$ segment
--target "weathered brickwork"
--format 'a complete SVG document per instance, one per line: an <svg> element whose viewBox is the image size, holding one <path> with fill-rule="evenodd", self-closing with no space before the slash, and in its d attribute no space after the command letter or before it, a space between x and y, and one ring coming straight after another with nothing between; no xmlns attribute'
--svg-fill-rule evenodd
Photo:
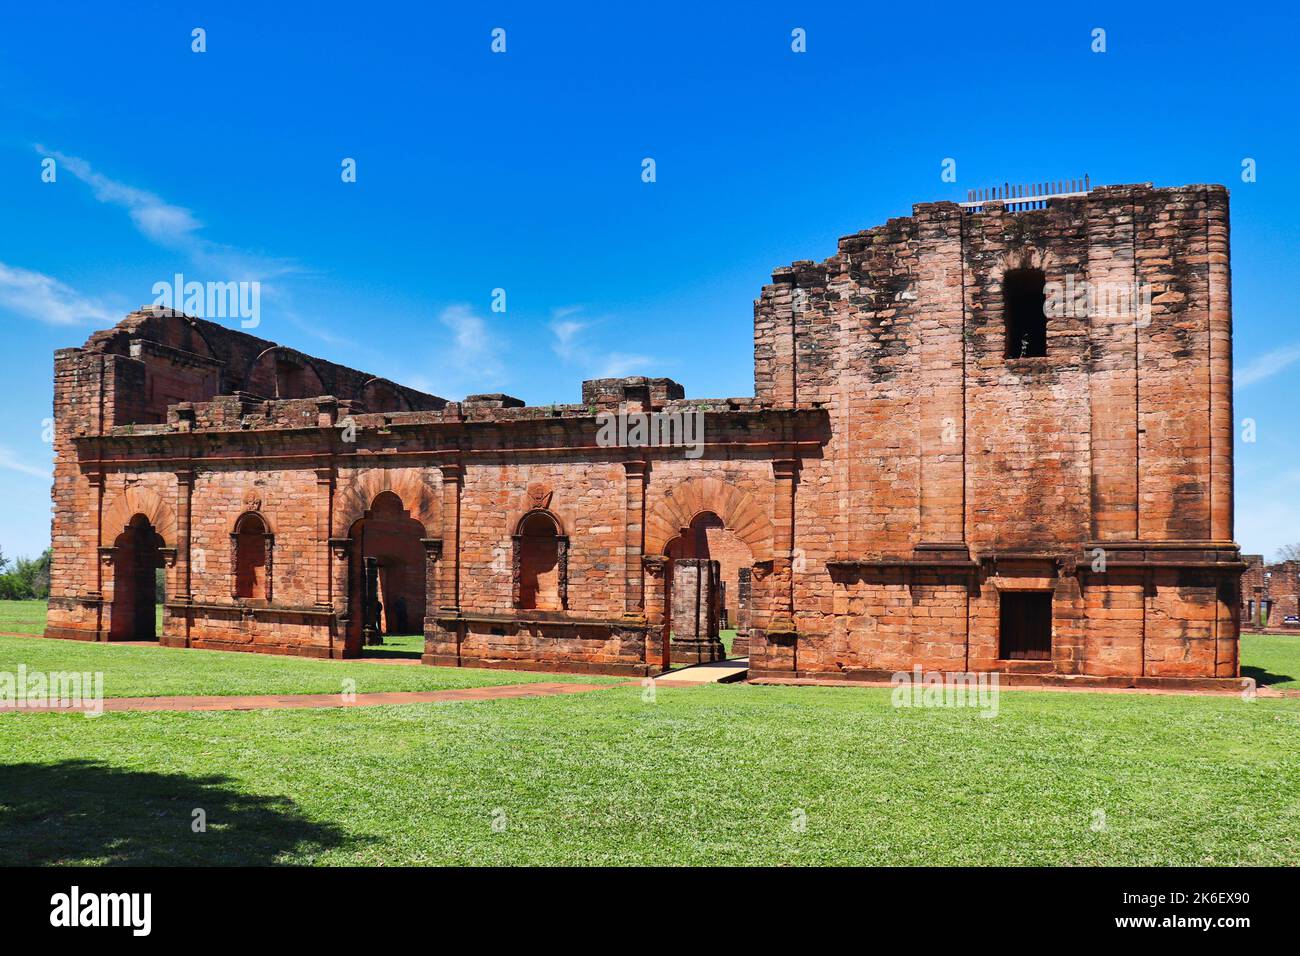
<svg viewBox="0 0 1300 956"><path fill-rule="evenodd" d="M689 400L671 379L604 379L583 383L582 404L534 407L500 394L449 402L209 322L147 308L55 357L56 470L50 636L100 640L143 638L156 567L167 575L163 643L340 658L358 654L380 632L425 631L425 663L647 674L672 660L674 562L716 561L729 624L743 622L752 675L869 678L913 667L1000 671L1019 681L1204 682L1236 678L1242 563L1232 536L1231 322L1227 191L1218 186L1113 186L1028 209L934 203L842 240L834 257L778 269L755 303L755 398ZM671 446L611 446L599 439L598 415L702 412L702 454ZM1049 307L1043 343L1020 334L1026 283L1130 290L1112 307Z"/></svg>

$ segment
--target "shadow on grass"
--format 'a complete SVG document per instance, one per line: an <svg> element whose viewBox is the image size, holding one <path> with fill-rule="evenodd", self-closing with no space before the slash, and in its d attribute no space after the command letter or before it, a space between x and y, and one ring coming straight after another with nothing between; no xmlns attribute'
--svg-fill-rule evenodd
<svg viewBox="0 0 1300 956"><path fill-rule="evenodd" d="M1273 684L1300 680L1297 676L1277 674L1270 672L1264 668L1254 666L1242 665L1240 675L1244 678L1253 678L1258 686L1267 686Z"/></svg>
<svg viewBox="0 0 1300 956"><path fill-rule="evenodd" d="M71 760L52 764L23 763L0 766L0 866L32 866L87 862L121 866L174 865L271 865L289 855L346 846L351 840L334 826L308 821L290 799L240 793L231 779L213 775L201 777L127 770L88 760ZM194 810L206 813L206 832L193 832Z"/></svg>
<svg viewBox="0 0 1300 956"><path fill-rule="evenodd" d="M395 659L410 659L419 660L422 656L424 649L424 635L384 636L382 644L364 646L361 653L362 658Z"/></svg>

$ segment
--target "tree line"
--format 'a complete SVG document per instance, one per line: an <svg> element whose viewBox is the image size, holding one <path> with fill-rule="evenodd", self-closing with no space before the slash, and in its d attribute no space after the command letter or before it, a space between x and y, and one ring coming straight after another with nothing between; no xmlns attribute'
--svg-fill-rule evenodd
<svg viewBox="0 0 1300 956"><path fill-rule="evenodd" d="M50 589L50 575L51 549L47 549L38 557L33 559L19 558L11 561L0 550L0 600L48 599Z"/></svg>

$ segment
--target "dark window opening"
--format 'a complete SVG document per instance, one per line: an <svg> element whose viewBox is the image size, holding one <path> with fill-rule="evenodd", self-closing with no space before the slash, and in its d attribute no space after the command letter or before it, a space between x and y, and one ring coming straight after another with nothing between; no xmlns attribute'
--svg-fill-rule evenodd
<svg viewBox="0 0 1300 956"><path fill-rule="evenodd" d="M238 599L255 600L268 600L269 537L265 523L257 514L246 514L237 524L234 536L235 542L234 597Z"/></svg>
<svg viewBox="0 0 1300 956"><path fill-rule="evenodd" d="M1047 356L1047 321L1045 313L1045 277L1043 271L1031 269L1018 269L1005 272L1003 283L1003 294L1006 329L1006 346L1005 357L1010 359Z"/></svg>
<svg viewBox="0 0 1300 956"><path fill-rule="evenodd" d="M526 518L520 528L518 540L519 556L516 586L517 608L524 609L558 610L563 608L561 578L560 544L557 524L548 513L536 512Z"/></svg>
<svg viewBox="0 0 1300 956"><path fill-rule="evenodd" d="M1006 660L1051 660L1052 592L1008 592L1000 593L1000 658Z"/></svg>

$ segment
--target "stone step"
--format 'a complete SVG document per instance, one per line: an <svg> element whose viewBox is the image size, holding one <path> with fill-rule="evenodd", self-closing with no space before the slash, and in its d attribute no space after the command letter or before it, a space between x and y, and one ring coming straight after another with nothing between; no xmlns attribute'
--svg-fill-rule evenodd
<svg viewBox="0 0 1300 956"><path fill-rule="evenodd" d="M748 671L748 658L738 658L699 664L669 671L655 679L656 683L668 686L683 686L713 683L726 683L744 680Z"/></svg>

